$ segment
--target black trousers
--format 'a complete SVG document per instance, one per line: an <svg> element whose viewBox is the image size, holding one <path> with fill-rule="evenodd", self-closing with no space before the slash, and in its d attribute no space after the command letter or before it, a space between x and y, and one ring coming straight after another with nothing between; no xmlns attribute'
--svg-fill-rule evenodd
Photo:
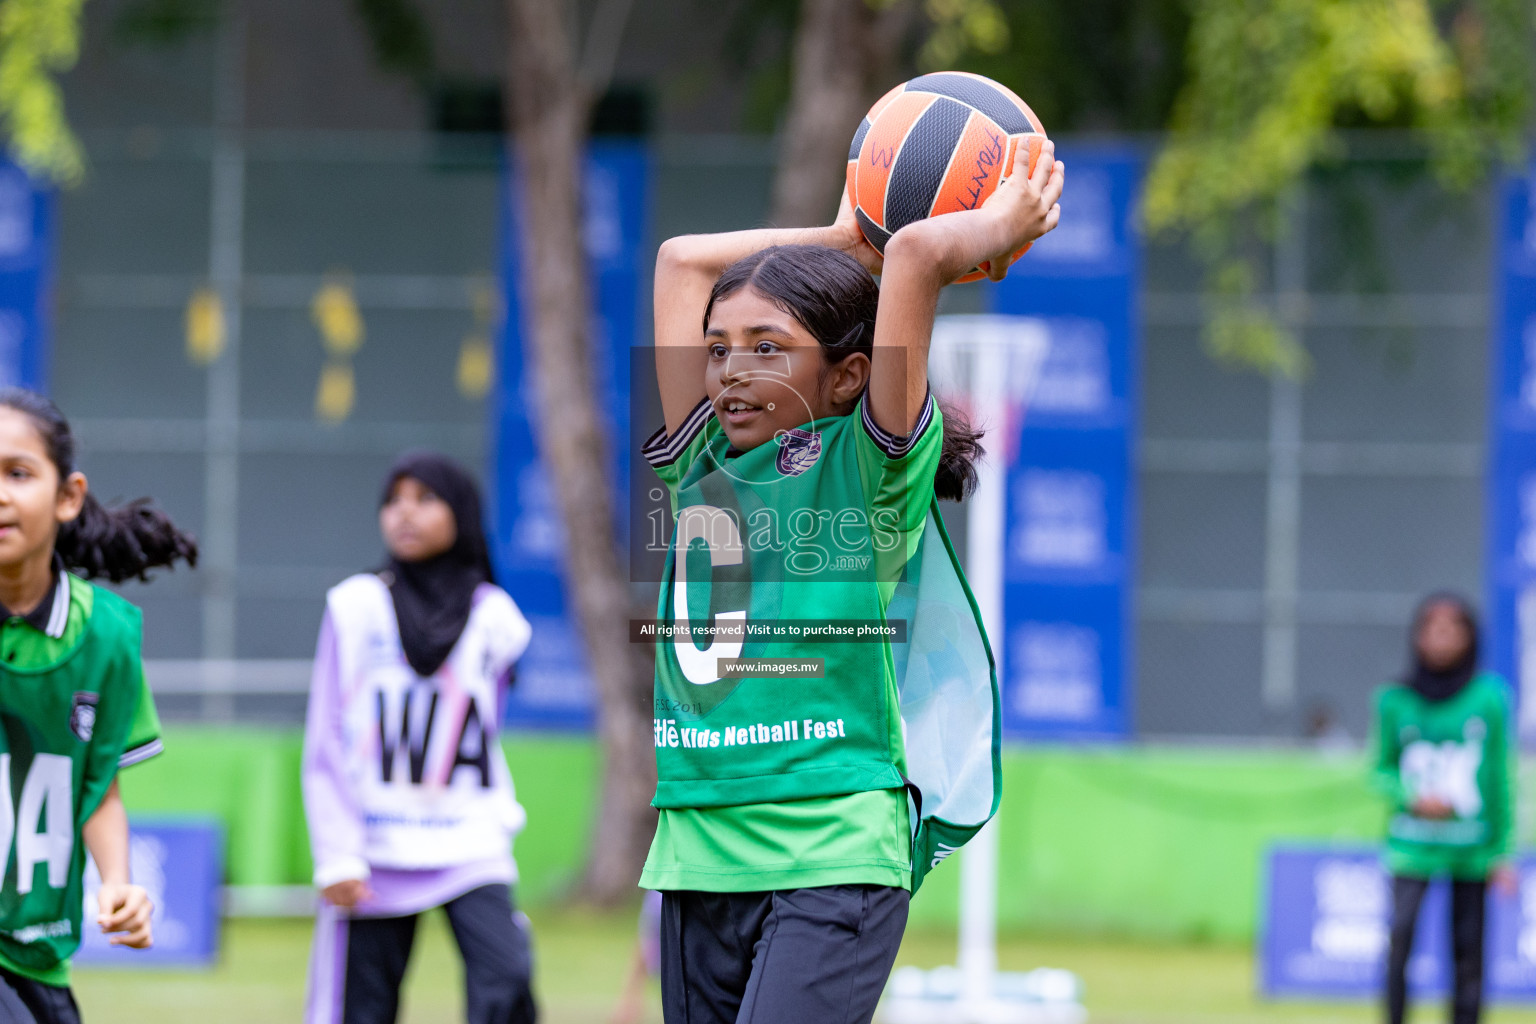
<svg viewBox="0 0 1536 1024"><path fill-rule="evenodd" d="M530 945L526 928L514 911L509 887L503 883L479 887L447 903L444 908L465 965L466 1015L469 1024L535 1024L536 1011L531 988L532 966ZM353 918L347 924L342 1024L394 1024L398 1015L400 989L414 941L418 915L386 918Z"/></svg>
<svg viewBox="0 0 1536 1024"><path fill-rule="evenodd" d="M1451 928L1453 963L1453 990L1451 1002L1451 1024L1476 1024L1480 1016L1483 976L1486 881L1453 881L1451 893ZM1394 876L1392 880L1392 915L1385 989L1386 1016L1389 1024L1402 1024L1407 1006L1406 968L1412 949L1419 909L1429 883L1425 878Z"/></svg>
<svg viewBox="0 0 1536 1024"><path fill-rule="evenodd" d="M80 1024L81 1020L77 1005L69 988L44 984L0 968L0 1024Z"/></svg>
<svg viewBox="0 0 1536 1024"><path fill-rule="evenodd" d="M664 892L661 919L661 988L666 1024L869 1024L893 964L905 928L910 894L899 888L869 885L839 885L768 892L720 893L688 891Z"/></svg>

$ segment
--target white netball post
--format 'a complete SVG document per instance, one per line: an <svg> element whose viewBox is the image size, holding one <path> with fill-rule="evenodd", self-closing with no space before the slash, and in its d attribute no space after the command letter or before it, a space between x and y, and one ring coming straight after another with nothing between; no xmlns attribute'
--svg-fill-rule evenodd
<svg viewBox="0 0 1536 1024"><path fill-rule="evenodd" d="M976 424L987 429L987 456L979 463L977 491L962 505L966 512L966 575L999 662L1004 648L1003 583L1006 528L1007 426L1027 407L1049 346L1048 330L1041 321L1022 316L943 316L936 321L930 353L930 380L935 394L964 404ZM958 966L932 969L904 968L894 972L879 1014L886 1024L1079 1024L1086 1019L1077 978L1066 971L1044 968L1021 974L997 972L996 939L998 844L995 818L961 850Z"/></svg>

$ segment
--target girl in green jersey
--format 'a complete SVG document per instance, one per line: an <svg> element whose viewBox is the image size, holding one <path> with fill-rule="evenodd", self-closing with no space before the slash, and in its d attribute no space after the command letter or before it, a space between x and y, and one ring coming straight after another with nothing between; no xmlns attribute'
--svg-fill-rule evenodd
<svg viewBox="0 0 1536 1024"><path fill-rule="evenodd" d="M1373 780L1390 803L1386 863L1392 878L1392 913L1385 991L1388 1024L1402 1023L1407 1003L1406 974L1419 908L1431 877L1450 879L1454 973L1452 1024L1474 1024L1480 1018L1486 886L1490 879L1507 892L1516 888L1511 865L1513 813L1510 694L1500 676L1478 670L1478 629L1471 605L1455 595L1439 593L1422 602L1413 620L1411 669L1402 680L1382 686L1375 695Z"/></svg>
<svg viewBox="0 0 1536 1024"><path fill-rule="evenodd" d="M911 889L996 808L996 679L974 607L932 506L934 497L958 499L974 484L979 435L933 400L926 375L929 342L941 288L987 261L1000 279L1015 252L1056 226L1064 171L1047 141L1032 174L1010 177L980 208L916 222L893 234L880 254L866 242L845 197L835 224L819 229L750 231L670 239L658 252L655 289L656 359L665 424L643 451L667 487L676 521L660 599L655 704L659 824L640 884L663 892L661 981L666 1019L679 1022L862 1022L870 1020L901 939ZM932 813L940 791L907 783L941 761L948 791L974 794L965 812L943 821ZM979 703L928 700L922 722L907 713L915 688L937 695L951 682ZM900 620L921 636L860 637ZM923 617L940 605L952 616Z"/></svg>
<svg viewBox="0 0 1536 1024"><path fill-rule="evenodd" d="M5 864L0 892L0 1020L22 1024L77 1024L80 1017L68 985L68 963L81 939L86 852L99 869L95 924L116 944L145 949L152 942L150 897L129 876L128 825L115 777L119 768L151 757L161 750L158 720L141 670L141 615L131 604L81 577L142 578L148 568L196 560L196 544L144 499L110 510L96 502L75 462L75 444L68 424L53 402L31 391L0 390L0 801L0 856Z"/></svg>

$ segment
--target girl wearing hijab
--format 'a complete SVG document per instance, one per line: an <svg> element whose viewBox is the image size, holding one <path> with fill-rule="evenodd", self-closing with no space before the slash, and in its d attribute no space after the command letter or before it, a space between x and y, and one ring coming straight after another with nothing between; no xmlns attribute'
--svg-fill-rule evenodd
<svg viewBox="0 0 1536 1024"><path fill-rule="evenodd" d="M479 492L468 471L441 455L415 451L399 457L385 480L378 520L389 558L380 570L350 577L329 591L316 655L305 737L302 786L321 905L311 960L306 1020L311 1024L393 1024L419 914L443 906L465 963L466 1013L469 1024L530 1024L535 1020L526 919L514 911L510 889L517 878L511 842L525 821L499 742L498 727L513 665L529 643L530 627L509 595L495 584L482 528Z"/></svg>
<svg viewBox="0 0 1536 1024"><path fill-rule="evenodd" d="M1513 808L1509 689L1502 677L1478 669L1478 630L1474 610L1464 598L1440 592L1422 601L1413 619L1410 670L1402 680L1382 686L1375 694L1373 782L1391 804L1385 861L1392 878L1392 915L1384 1000L1389 1024L1402 1024L1406 1007L1406 973L1419 907L1431 877L1450 878L1454 977L1451 1017L1453 1024L1474 1024L1479 1019L1482 990L1485 898L1489 880L1508 893L1515 889L1515 877L1508 861L1511 852Z"/></svg>

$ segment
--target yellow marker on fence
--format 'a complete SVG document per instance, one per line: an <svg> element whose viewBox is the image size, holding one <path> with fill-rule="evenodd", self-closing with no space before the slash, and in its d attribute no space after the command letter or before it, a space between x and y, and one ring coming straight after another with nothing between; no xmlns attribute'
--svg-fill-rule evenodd
<svg viewBox="0 0 1536 1024"><path fill-rule="evenodd" d="M186 350L188 358L196 365L206 366L216 361L224 350L226 331L221 301L217 291L210 287L204 286L194 291L188 301L185 317Z"/></svg>
<svg viewBox="0 0 1536 1024"><path fill-rule="evenodd" d="M355 403L355 384L353 370L349 362L331 361L323 367L319 381L315 402L315 413L318 418L331 422L341 422L349 416Z"/></svg>
<svg viewBox="0 0 1536 1024"><path fill-rule="evenodd" d="M315 293L311 307L312 319L320 333L327 353L332 356L349 356L356 352L364 340L365 326L349 284L333 279L324 285Z"/></svg>
<svg viewBox="0 0 1536 1024"><path fill-rule="evenodd" d="M461 345L457 366L457 383L460 393L467 399L480 400L486 397L491 387L493 374L493 359L489 343L484 335L476 333L465 337Z"/></svg>

